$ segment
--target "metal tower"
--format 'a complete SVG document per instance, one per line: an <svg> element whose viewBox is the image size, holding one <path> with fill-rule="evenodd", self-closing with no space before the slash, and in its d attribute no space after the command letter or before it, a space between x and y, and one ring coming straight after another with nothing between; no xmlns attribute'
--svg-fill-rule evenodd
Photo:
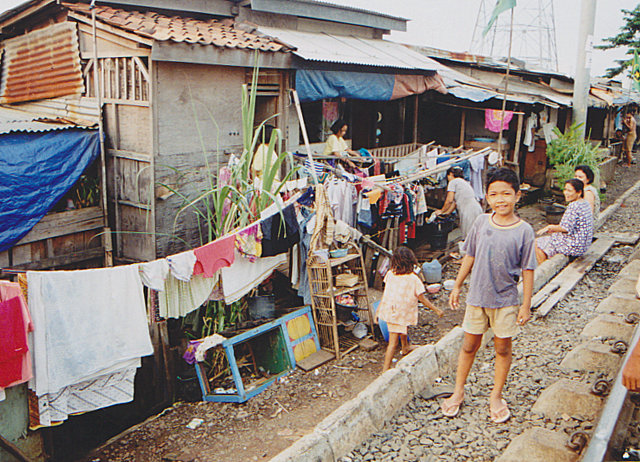
<svg viewBox="0 0 640 462"><path fill-rule="evenodd" d="M558 71L558 63L553 0L519 0L514 11L512 57L524 60L528 68ZM490 18L496 4L496 0L481 0L471 43L469 49L471 53L498 58L503 58L507 56L509 43L510 15L509 11L502 13L484 37L483 32Z"/></svg>

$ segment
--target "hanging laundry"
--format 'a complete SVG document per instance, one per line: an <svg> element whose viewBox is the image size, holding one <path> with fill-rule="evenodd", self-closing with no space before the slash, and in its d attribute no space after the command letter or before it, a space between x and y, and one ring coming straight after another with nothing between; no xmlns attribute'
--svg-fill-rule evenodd
<svg viewBox="0 0 640 462"><path fill-rule="evenodd" d="M247 228L235 234L235 247L242 256L246 258L251 262L254 262L262 253L262 233L260 224L257 222Z"/></svg>
<svg viewBox="0 0 640 462"><path fill-rule="evenodd" d="M509 127L509 123L513 117L513 111L504 111L504 119L502 116L502 110L486 109L485 112L485 129L492 131L497 133L503 130L507 130Z"/></svg>
<svg viewBox="0 0 640 462"><path fill-rule="evenodd" d="M485 163L485 159L484 155L478 155L470 158L469 160L471 167L471 177L470 182L474 192L474 195L477 201L480 201L484 199L484 194L482 178L482 172L484 168Z"/></svg>
<svg viewBox="0 0 640 462"><path fill-rule="evenodd" d="M218 271L221 268L230 266L234 262L235 234L217 239L203 246L197 248L193 251L197 260L192 271L194 275L203 274L205 278L212 278Z"/></svg>
<svg viewBox="0 0 640 462"><path fill-rule="evenodd" d="M173 276L181 281L188 282L193 274L194 266L197 260L197 259L192 249L181 253L170 256L166 258Z"/></svg>
<svg viewBox="0 0 640 462"><path fill-rule="evenodd" d="M49 426L65 420L71 415L93 411L114 405L133 401L134 393L134 382L136 370L141 365L140 358L121 363L118 370L93 377L90 377L82 382L64 388L56 392L43 395L38 398L38 426Z"/></svg>
<svg viewBox="0 0 640 462"><path fill-rule="evenodd" d="M170 270L168 261L165 258L153 261L139 264L140 276L143 284L147 287L159 292L164 290L165 282Z"/></svg>
<svg viewBox="0 0 640 462"><path fill-rule="evenodd" d="M80 383L123 361L135 359L154 353L148 327L142 286L137 265L129 265L109 268L73 271L31 271L27 273L29 300L29 307L35 328L33 333L34 383L36 394L56 393L64 387Z"/></svg>
<svg viewBox="0 0 640 462"><path fill-rule="evenodd" d="M5 306L11 313L0 314L0 325L3 321L11 323L17 320L14 316L18 315L22 323L18 323L19 330L17 336L13 336L13 340L21 338L23 332L26 339L27 333L33 331L33 325L23 292L20 284L8 281L0 280L0 302L7 302L12 306ZM0 389L9 387L23 383L31 379L33 375L32 370L32 359L27 347L16 359L16 363L19 367L19 375L12 381L8 383L3 381L4 385L0 385ZM8 342L12 341L10 336L0 335L0 345L4 341ZM0 333L9 332L9 327L0 327ZM2 359L8 357L0 353L0 363ZM2 373L4 366L0 364L0 376ZM15 313L16 303L19 308L19 312Z"/></svg>
<svg viewBox="0 0 640 462"><path fill-rule="evenodd" d="M230 267L222 268L221 272L222 286L224 295L225 303L230 304L238 300L255 288L268 277L269 277L275 268L287 261L287 256L284 252L279 255L259 258L253 263L243 258L235 258L234 262Z"/></svg>
<svg viewBox="0 0 640 462"><path fill-rule="evenodd" d="M27 331L33 329L29 319L25 319L25 314L23 310L23 303L19 297L14 297L0 302L0 343L0 388L6 388L16 384L25 382L31 378L31 370L25 371L23 368L24 362L28 355Z"/></svg>
<svg viewBox="0 0 640 462"><path fill-rule="evenodd" d="M358 202L357 219L357 224L363 227L367 228L371 228L374 224L373 217L371 209L371 205L368 198L363 194L362 194Z"/></svg>
<svg viewBox="0 0 640 462"><path fill-rule="evenodd" d="M334 219L343 221L350 226L355 226L355 209L357 205L357 192L355 186L347 181L334 178L327 186L327 197L329 201Z"/></svg>
<svg viewBox="0 0 640 462"><path fill-rule="evenodd" d="M262 256L267 257L285 253L296 243L300 241L300 235L294 207L293 204L284 208L281 213L279 212L261 221L260 223L262 234Z"/></svg>
<svg viewBox="0 0 640 462"><path fill-rule="evenodd" d="M206 351L219 345L227 339L219 334L214 334L209 336L202 339L196 349L194 356L195 361L201 362L204 361Z"/></svg>
<svg viewBox="0 0 640 462"><path fill-rule="evenodd" d="M211 295L218 280L218 272L215 277L208 278L201 274L193 276L189 282L181 281L172 276L167 279L165 285L165 290L158 293L159 315L163 318L179 318L184 316L201 306Z"/></svg>
<svg viewBox="0 0 640 462"><path fill-rule="evenodd" d="M537 114L533 113L527 118L525 125L523 143L524 145L528 146L528 151L532 153L535 149L535 131L537 127Z"/></svg>
<svg viewBox="0 0 640 462"><path fill-rule="evenodd" d="M316 250L322 248L328 248L333 241L333 235L335 226L335 222L329 204L324 185L316 185L316 207L315 224L310 243L310 247L309 250Z"/></svg>
<svg viewBox="0 0 640 462"><path fill-rule="evenodd" d="M300 262L298 287L297 294L302 297L305 304L311 304L311 298L308 275L307 262L311 239L315 226L315 221L316 213L303 207L298 218L301 235L299 246Z"/></svg>
<svg viewBox="0 0 640 462"><path fill-rule="evenodd" d="M420 215L426 213L428 209L427 208L427 203L424 188L422 185L418 185L416 193L416 214Z"/></svg>

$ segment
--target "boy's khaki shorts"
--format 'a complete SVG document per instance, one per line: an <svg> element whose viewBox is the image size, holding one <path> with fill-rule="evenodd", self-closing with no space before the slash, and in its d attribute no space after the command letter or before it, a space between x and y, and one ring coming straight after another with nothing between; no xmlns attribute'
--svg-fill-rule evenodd
<svg viewBox="0 0 640 462"><path fill-rule="evenodd" d="M480 335L485 333L490 326L493 329L494 335L499 338L510 338L515 336L517 328L517 315L519 310L519 306L510 306L499 308L484 308L468 305L467 306L462 326L463 330L469 334Z"/></svg>

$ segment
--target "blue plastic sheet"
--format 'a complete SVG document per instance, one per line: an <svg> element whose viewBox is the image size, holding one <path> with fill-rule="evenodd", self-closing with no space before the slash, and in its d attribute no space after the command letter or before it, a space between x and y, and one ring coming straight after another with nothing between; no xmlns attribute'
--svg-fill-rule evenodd
<svg viewBox="0 0 640 462"><path fill-rule="evenodd" d="M395 76L391 74L384 74L338 71L302 70L296 70L296 90L301 101L314 101L326 98L342 97L365 100L386 101L391 99L393 92L395 80Z"/></svg>
<svg viewBox="0 0 640 462"><path fill-rule="evenodd" d="M57 202L61 199L80 177L84 171L97 157L99 150L99 136L96 130L66 130L38 133L14 133L0 136L0 251L6 250L28 233Z"/></svg>

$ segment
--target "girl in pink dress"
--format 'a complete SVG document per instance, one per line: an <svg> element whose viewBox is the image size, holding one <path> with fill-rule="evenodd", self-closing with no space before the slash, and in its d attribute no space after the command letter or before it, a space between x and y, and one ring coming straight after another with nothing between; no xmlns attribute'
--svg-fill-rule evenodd
<svg viewBox="0 0 640 462"><path fill-rule="evenodd" d="M389 341L386 353L382 373L389 369L398 343L398 337L400 340L403 354L407 354L413 349L409 344L407 337L407 326L416 325L418 320L418 301L441 317L444 313L431 303L424 295L425 291L424 285L420 279L414 272L417 262L415 255L409 248L401 246L394 250L391 261L391 268L384 277L385 289L375 318L384 320L387 324L389 335Z"/></svg>

